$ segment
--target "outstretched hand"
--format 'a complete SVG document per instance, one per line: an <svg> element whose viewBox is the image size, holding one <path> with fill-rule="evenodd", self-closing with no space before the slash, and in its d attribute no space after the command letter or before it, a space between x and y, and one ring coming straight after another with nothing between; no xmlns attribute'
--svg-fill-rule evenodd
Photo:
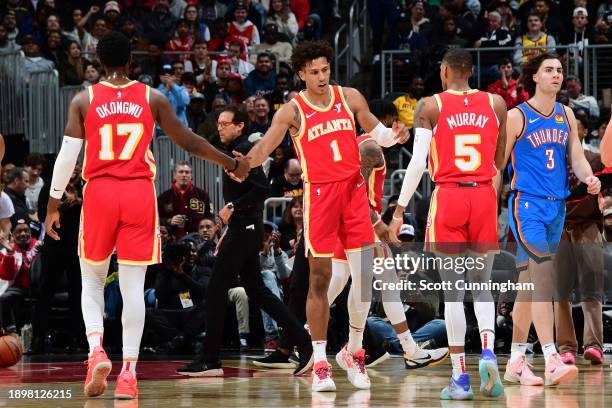
<svg viewBox="0 0 612 408"><path fill-rule="evenodd" d="M238 166L235 170L230 172L226 170L226 173L234 180L240 182L244 181L248 175L250 171L250 165L249 163L250 159L239 152L233 151L234 156L238 162Z"/></svg>
<svg viewBox="0 0 612 408"><path fill-rule="evenodd" d="M392 125L392 130L395 138L399 144L403 144L408 141L408 140L410 136L409 129L402 123L398 121L394 121Z"/></svg>

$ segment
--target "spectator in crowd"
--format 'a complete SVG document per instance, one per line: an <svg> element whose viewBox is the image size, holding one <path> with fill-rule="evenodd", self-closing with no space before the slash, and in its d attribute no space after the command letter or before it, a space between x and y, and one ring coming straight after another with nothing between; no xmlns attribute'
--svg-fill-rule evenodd
<svg viewBox="0 0 612 408"><path fill-rule="evenodd" d="M223 110L227 108L228 104L226 100L221 96L217 96L212 102L211 112L207 114L205 121L199 126L196 133L205 138L212 144L215 146L219 146L221 145L217 128L217 120L219 115Z"/></svg>
<svg viewBox="0 0 612 408"><path fill-rule="evenodd" d="M288 261L288 256L280 247L281 236L277 229L276 225L270 222L264 222L264 238L262 251L260 253L261 274L265 286L276 296L282 300L282 293L279 285L279 281L287 279L291 272L286 265ZM265 334L265 352L271 352L277 349L279 336L278 327L276 321L270 317L264 310L261 311Z"/></svg>
<svg viewBox="0 0 612 408"><path fill-rule="evenodd" d="M407 94L400 96L393 101L393 103L397 109L398 118L409 129L413 128L414 114L415 109L418 102L423 96L425 88L424 80L420 76L415 76L411 79Z"/></svg>
<svg viewBox="0 0 612 408"><path fill-rule="evenodd" d="M203 266L212 268L214 265L214 260L217 244L217 235L220 229L214 216L210 215L203 218L200 222L197 235L198 235L198 244L197 255L199 264Z"/></svg>
<svg viewBox="0 0 612 408"><path fill-rule="evenodd" d="M389 35L394 32L400 13L400 0L385 0L381 1L377 0L368 0L368 4L367 8L369 13L370 23L372 30L372 41L373 53L375 56L380 54L383 44L383 36L386 20Z"/></svg>
<svg viewBox="0 0 612 408"><path fill-rule="evenodd" d="M189 233L198 231L198 227L200 220L213 212L208 194L203 190L193 185L192 168L188 162L179 162L174 169L174 179L171 188L162 193L158 198L158 209L160 220L169 222L175 229L175 237L180 238Z"/></svg>
<svg viewBox="0 0 612 408"><path fill-rule="evenodd" d="M81 85L85 79L85 71L87 66L91 64L90 62L81 55L81 47L78 41L71 40L67 45L65 53L66 54L66 58L60 61L58 68L59 74L59 80L60 86L72 86Z"/></svg>
<svg viewBox="0 0 612 408"><path fill-rule="evenodd" d="M197 6L193 4L186 6L183 16L184 19L188 22L190 31L192 34L195 41L203 40L204 41L210 41L210 31L207 25L199 19Z"/></svg>
<svg viewBox="0 0 612 408"><path fill-rule="evenodd" d="M215 98L220 97L224 99L228 105L231 101L226 91L227 85L227 81L231 68L231 62L229 58L220 58L217 62L214 79L212 78L208 83L204 84L204 94L207 100L207 109L209 112L212 108L212 102Z"/></svg>
<svg viewBox="0 0 612 408"><path fill-rule="evenodd" d="M11 162L7 162L2 166L2 178L1 182L7 185L8 175L16 166Z"/></svg>
<svg viewBox="0 0 612 408"><path fill-rule="evenodd" d="M209 51L216 51L221 53L228 50L229 44L232 40L244 41L235 35L230 33L226 22L223 18L219 18L214 22L213 29L213 36L208 43L208 47Z"/></svg>
<svg viewBox="0 0 612 408"><path fill-rule="evenodd" d="M270 192L270 197L301 197L303 194L303 190L302 169L298 160L296 159L290 159L285 163L284 176L274 179L271 185Z"/></svg>
<svg viewBox="0 0 612 408"><path fill-rule="evenodd" d="M248 19L248 11L249 9L246 2L238 2L233 11L233 15L234 17L229 26L228 32L242 41L248 46L259 44L260 40L259 30L254 22Z"/></svg>
<svg viewBox="0 0 612 408"><path fill-rule="evenodd" d="M177 19L171 12L170 14L169 0L155 0L153 8L149 15L144 20L142 24L143 26L143 34L146 39L151 39L160 36L164 44L170 39L174 32Z"/></svg>
<svg viewBox="0 0 612 408"><path fill-rule="evenodd" d="M587 8L582 7L576 7L573 12L572 22L573 30L563 30L560 36L560 43L564 45L572 45L578 47L578 62L582 64L582 59L584 48L590 44L593 44L594 35L594 31L589 25ZM575 50L569 49L569 54L573 60Z"/></svg>
<svg viewBox="0 0 612 408"><path fill-rule="evenodd" d="M290 255L294 253L298 244L298 240L302 233L303 227L303 196L294 196L292 200L284 211L282 223L279 226L279 231L281 235L281 249L285 251Z"/></svg>
<svg viewBox="0 0 612 408"><path fill-rule="evenodd" d="M425 15L425 3L421 0L415 0L408 6L409 10L410 18L412 29L415 33L419 33L427 38L431 38L431 24L429 19Z"/></svg>
<svg viewBox="0 0 612 408"><path fill-rule="evenodd" d="M520 25L512 9L508 0L500 0L497 5L495 10L501 15L502 19L502 27L508 30L513 38L515 38Z"/></svg>
<svg viewBox="0 0 612 408"><path fill-rule="evenodd" d="M600 110L596 99L592 96L583 95L581 80L575 76L568 76L566 79L566 87L569 98L569 106L577 113L581 111L588 115L590 121L596 122L599 120Z"/></svg>
<svg viewBox="0 0 612 408"><path fill-rule="evenodd" d="M244 102L244 109L249 117L249 123L252 123L255 119L255 113L254 102L256 98L256 96L250 95Z"/></svg>
<svg viewBox="0 0 612 408"><path fill-rule="evenodd" d="M109 31L105 18L96 18L94 21L93 27L91 32L91 36L86 39L90 40L86 43L85 50L88 53L95 54L97 45L99 41L105 34L109 32Z"/></svg>
<svg viewBox="0 0 612 408"><path fill-rule="evenodd" d="M177 79L181 79L181 86L182 84L182 79L184 72L185 74L185 69L184 62L179 60L178 61L174 61L171 65L172 69L172 73Z"/></svg>
<svg viewBox="0 0 612 408"><path fill-rule="evenodd" d="M249 95L255 95L262 96L269 93L272 93L275 87L276 78L276 74L272 64L272 55L265 51L258 54L254 71L253 71L246 77L245 84L246 90Z"/></svg>
<svg viewBox="0 0 612 408"><path fill-rule="evenodd" d="M286 166L286 164L290 157L289 152L287 148L283 146L278 146L274 151L272 155L272 161L269 169L268 178L272 184L276 179L284 177L284 173Z"/></svg>
<svg viewBox="0 0 612 408"><path fill-rule="evenodd" d="M7 30L7 36L9 42L16 42L20 35L19 27L18 29L17 25L17 21L15 12L13 10L9 10L4 16L2 22Z"/></svg>
<svg viewBox="0 0 612 408"><path fill-rule="evenodd" d="M263 38L264 41L260 44L253 46L251 57L252 62L256 62L256 59L252 57L260 55L260 53L266 51L274 54L278 61L283 62L290 63L293 48L291 44L292 43L280 41L279 38L278 26L274 23L268 22L265 27Z"/></svg>
<svg viewBox="0 0 612 408"><path fill-rule="evenodd" d="M168 64L163 66L163 71L159 78L161 83L157 89L168 99L180 121L187 126L186 108L189 103L189 96L185 88L178 84L178 80L176 76L173 75L171 66Z"/></svg>
<svg viewBox="0 0 612 408"><path fill-rule="evenodd" d="M37 243L36 239L32 237L30 229L26 220L19 220L13 229L14 241L5 235L0 242L0 288L0 333L16 333L23 321L20 317L23 310L23 304L30 286L29 275L30 266L40 247ZM6 281L4 286L1 280Z"/></svg>
<svg viewBox="0 0 612 408"><path fill-rule="evenodd" d="M264 133L271 127L270 108L269 103L267 99L263 97L256 97L254 101L254 120L251 124L249 131L249 133L259 132Z"/></svg>
<svg viewBox="0 0 612 408"><path fill-rule="evenodd" d="M467 47L468 43L468 40L460 36L459 33L460 29L457 24L457 19L454 17L447 17L441 21L442 26L432 34L432 44L431 49L432 57L437 60L441 60L442 56L446 53L449 48L454 48L458 47L460 48Z"/></svg>
<svg viewBox="0 0 612 408"><path fill-rule="evenodd" d="M551 0L535 0L534 5L533 12L537 13L540 17L542 21L545 31L552 35L557 36L562 32L561 25L561 21L559 17L556 12L551 10Z"/></svg>
<svg viewBox="0 0 612 408"><path fill-rule="evenodd" d="M242 104L247 97L246 90L245 92L242 76L238 73L233 73L233 72L228 75L227 80L227 85L226 89L227 93L230 97L231 105L238 106Z"/></svg>
<svg viewBox="0 0 612 408"><path fill-rule="evenodd" d="M41 56L39 45L31 35L25 35L20 42L23 49L25 61L25 69L27 73L53 70L55 66L53 62Z"/></svg>
<svg viewBox="0 0 612 408"><path fill-rule="evenodd" d="M11 218L12 225L15 226L18 220L25 220L30 221L30 211L28 208L25 193L29 185L29 176L27 171L21 167L15 167L7 176L7 184L4 190L11 200L14 208L14 214Z"/></svg>
<svg viewBox="0 0 612 408"><path fill-rule="evenodd" d="M51 308L51 302L56 292L68 291L69 316L71 321L70 330L72 337L71 347L75 352L83 347L85 339L82 335L84 328L81 310L81 273L78 254L78 247L80 220L82 205L82 191L81 166L77 164L68 183L59 208L60 216L60 226L57 231L61 236L61 240L57 241L47 236L40 255L41 272L39 276L39 281L35 282L32 295L36 298L33 323L33 352L48 352L49 342L49 315ZM51 186L47 182L40 192L37 210L40 219L45 219ZM66 276L67 288L60 286Z"/></svg>
<svg viewBox="0 0 612 408"><path fill-rule="evenodd" d="M28 205L29 212L36 213L38 208L38 202L40 193L45 183L42 178L41 175L46 165L46 160L43 154L37 153L30 153L24 160L24 168L28 174L28 186L25 192L27 206Z"/></svg>
<svg viewBox="0 0 612 408"><path fill-rule="evenodd" d="M162 75L163 57L162 53L164 48L164 44L162 39L158 37L150 39L147 48L147 56L143 59L142 64L142 74L147 75L155 79L155 84L158 85L159 83L159 76Z"/></svg>
<svg viewBox="0 0 612 408"><path fill-rule="evenodd" d="M103 13L107 26L110 31L118 31L120 28L119 21L120 17L121 9L117 1L107 1L105 5Z"/></svg>
<svg viewBox="0 0 612 408"><path fill-rule="evenodd" d="M83 82L83 86L88 86L93 85L99 82L101 78L102 74L102 69L99 65L90 62L85 69L85 81Z"/></svg>
<svg viewBox="0 0 612 408"><path fill-rule="evenodd" d="M225 21L230 22L236 19L236 10L240 7L244 8L246 12L244 19L250 21L260 30L263 26L265 18L265 8L261 5L259 1L254 2L250 0L237 0L235 4L234 8L229 10L225 15Z"/></svg>
<svg viewBox="0 0 612 408"><path fill-rule="evenodd" d="M509 31L502 26L502 16L496 11L492 11L487 14L487 29L482 35L474 44L474 48L507 47L512 47L512 38ZM481 77L486 75L489 83L493 81L489 79L496 76L500 59L506 56L510 56L510 51L506 52L487 52L481 53L481 63L480 73Z"/></svg>
<svg viewBox="0 0 612 408"><path fill-rule="evenodd" d="M216 20L225 16L227 12L227 6L219 0L201 0L199 6L200 10L201 20L209 27L213 27Z"/></svg>
<svg viewBox="0 0 612 408"><path fill-rule="evenodd" d="M204 95L198 92L190 94L190 102L188 106L187 111L188 125L190 129L196 131L200 125L206 120L206 116L205 105L206 103Z"/></svg>
<svg viewBox="0 0 612 408"><path fill-rule="evenodd" d="M545 52L555 52L556 41L554 37L543 30L543 26L541 18L537 13L529 13L527 20L527 29L524 34L516 38L515 46L519 48L515 51L513 58L514 65L519 66L530 58Z"/></svg>
<svg viewBox="0 0 612 408"><path fill-rule="evenodd" d="M597 11L597 20L595 26L595 43L600 44L607 44L611 42L612 38L612 3L608 0L607 2L600 5Z"/></svg>
<svg viewBox="0 0 612 408"><path fill-rule="evenodd" d="M428 40L423 34L415 32L413 29L410 16L405 13L401 13L398 19L396 28L389 36L386 44L384 48L387 50L398 50L411 51L408 55L403 54L392 62L396 65L394 66L413 67L420 68L420 56L426 49L428 45Z"/></svg>
<svg viewBox="0 0 612 408"><path fill-rule="evenodd" d="M191 33L189 24L186 20L182 19L177 21L175 31L172 37L168 42L165 47L166 51L176 52L181 51L188 52L192 49L193 41L193 37ZM173 55L172 58L177 59L183 59L183 60L188 58L188 54Z"/></svg>
<svg viewBox="0 0 612 408"><path fill-rule="evenodd" d="M228 53L229 60L230 64L230 73L238 73L244 80L250 72L254 70L254 66L249 62L242 58L245 53L245 48L244 43L240 40L233 40L229 42ZM218 63L215 59L212 62L212 73L216 72L216 68ZM213 79L216 79L216 75L213 75Z"/></svg>
<svg viewBox="0 0 612 408"><path fill-rule="evenodd" d="M457 24L462 35L471 43L477 39L473 37L478 36L477 24L478 16L480 12L480 2L477 0L452 0L452 3L457 14Z"/></svg>
<svg viewBox="0 0 612 408"><path fill-rule="evenodd" d="M285 37L287 42L295 43L299 29L298 23L295 15L291 10L290 0L271 0L267 19L267 23L274 23L278 28L279 34Z"/></svg>
<svg viewBox="0 0 612 408"><path fill-rule="evenodd" d="M4 24L0 24L0 55L12 53L21 50L21 47L13 41L9 40L8 34L8 30Z"/></svg>
<svg viewBox="0 0 612 408"><path fill-rule="evenodd" d="M146 41L143 39L139 28L137 25L137 20L133 17L128 17L123 20L120 28L120 32L126 36L129 40L133 51L146 51L147 47Z"/></svg>
<svg viewBox="0 0 612 408"><path fill-rule="evenodd" d="M507 58L502 60L499 66L499 71L500 79L489 85L488 92L500 95L506 103L508 110L529 99L529 95L513 76L514 70L512 61Z"/></svg>
<svg viewBox="0 0 612 408"><path fill-rule="evenodd" d="M309 19L312 15L310 11L310 0L290 0L290 6L292 11L295 15L298 23L299 30L303 30L306 26Z"/></svg>
<svg viewBox="0 0 612 408"><path fill-rule="evenodd" d="M81 46L81 49L87 49L87 45L91 40L91 34L86 29L87 24L92 17L99 12L99 7L95 5L92 5L84 16L82 9L77 7L72 12L72 30L67 31L63 31L63 34L71 40L78 41Z"/></svg>
<svg viewBox="0 0 612 408"><path fill-rule="evenodd" d="M290 88L290 79L288 75L282 74L278 74L276 80L276 86L273 94L270 95L269 98L271 106L271 110L274 114L281 106L289 101L287 98Z"/></svg>
<svg viewBox="0 0 612 408"><path fill-rule="evenodd" d="M59 63L65 58L62 47L62 39L60 31L48 31L46 37L43 44L42 50L44 57L52 61L53 61L55 68L59 67Z"/></svg>
<svg viewBox="0 0 612 408"><path fill-rule="evenodd" d="M170 7L170 11L172 15L179 19L183 16L187 6L187 2L184 0L171 0L169 1Z"/></svg>
<svg viewBox="0 0 612 408"><path fill-rule="evenodd" d="M193 53L192 60L185 60L185 72L193 72L196 80L196 87L201 88L203 84L209 81L212 75L212 60L208 54L208 45L206 41L201 39L196 39L192 49Z"/></svg>

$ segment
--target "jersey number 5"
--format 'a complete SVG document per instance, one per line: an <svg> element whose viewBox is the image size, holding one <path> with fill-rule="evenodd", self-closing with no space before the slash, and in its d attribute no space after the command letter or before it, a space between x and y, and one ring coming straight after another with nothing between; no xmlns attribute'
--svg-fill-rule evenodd
<svg viewBox="0 0 612 408"><path fill-rule="evenodd" d="M128 138L117 160L129 160L132 156L143 134L144 130L143 125L139 123L121 123L117 125L116 132L117 136L127 136ZM106 124L99 128L99 132L101 139L101 145L99 155L99 160L114 160L115 158L113 146L113 126L110 124Z"/></svg>
<svg viewBox="0 0 612 408"><path fill-rule="evenodd" d="M481 142L481 138L480 134L468 134L464 135L455 135L455 158L454 163L456 167L465 172L469 172L474 171L480 167L481 161L481 153L472 145L479 145Z"/></svg>

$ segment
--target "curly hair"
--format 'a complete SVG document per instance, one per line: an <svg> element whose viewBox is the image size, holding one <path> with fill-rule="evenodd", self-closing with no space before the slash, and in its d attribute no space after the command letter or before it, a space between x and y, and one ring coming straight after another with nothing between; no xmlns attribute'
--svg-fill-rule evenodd
<svg viewBox="0 0 612 408"><path fill-rule="evenodd" d="M545 60L552 59L556 59L562 62L556 54L548 53L543 53L530 58L521 65L521 71L519 79L519 83L523 84L524 89L527 91L530 97L535 94L536 87L536 83L533 79L533 77L538 71L540 67Z"/></svg>
<svg viewBox="0 0 612 408"><path fill-rule="evenodd" d="M116 68L125 66L129 60L131 52L131 47L129 39L121 33L113 31L101 37L103 38L98 42L96 51L102 64L110 68Z"/></svg>
<svg viewBox="0 0 612 408"><path fill-rule="evenodd" d="M294 72L297 72L303 69L306 64L311 61L322 57L326 58L328 63L331 63L333 59L333 50L329 43L321 40L322 41L304 41L294 48L291 58L292 67Z"/></svg>

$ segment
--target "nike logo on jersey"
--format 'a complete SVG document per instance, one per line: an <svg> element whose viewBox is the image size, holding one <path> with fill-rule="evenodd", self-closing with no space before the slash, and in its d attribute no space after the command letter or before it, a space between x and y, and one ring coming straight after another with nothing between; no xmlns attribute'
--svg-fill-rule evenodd
<svg viewBox="0 0 612 408"><path fill-rule="evenodd" d="M309 114L306 114L306 118L308 119L315 115L317 112L313 112Z"/></svg>
<svg viewBox="0 0 612 408"><path fill-rule="evenodd" d="M246 229L249 230L254 230L255 228L254 229L254 224L253 224L246 226Z"/></svg>
<svg viewBox="0 0 612 408"><path fill-rule="evenodd" d="M528 210L528 202L525 202L524 206L526 210L527 208Z"/></svg>
<svg viewBox="0 0 612 408"><path fill-rule="evenodd" d="M534 118L529 120L529 124L535 123L535 122L539 120L539 118Z"/></svg>
<svg viewBox="0 0 612 408"><path fill-rule="evenodd" d="M60 192L62 190L58 189L54 189L56 188L52 189L57 192Z"/></svg>
<svg viewBox="0 0 612 408"><path fill-rule="evenodd" d="M364 180L362 181L361 182L357 184L357 188L360 188L365 182Z"/></svg>

